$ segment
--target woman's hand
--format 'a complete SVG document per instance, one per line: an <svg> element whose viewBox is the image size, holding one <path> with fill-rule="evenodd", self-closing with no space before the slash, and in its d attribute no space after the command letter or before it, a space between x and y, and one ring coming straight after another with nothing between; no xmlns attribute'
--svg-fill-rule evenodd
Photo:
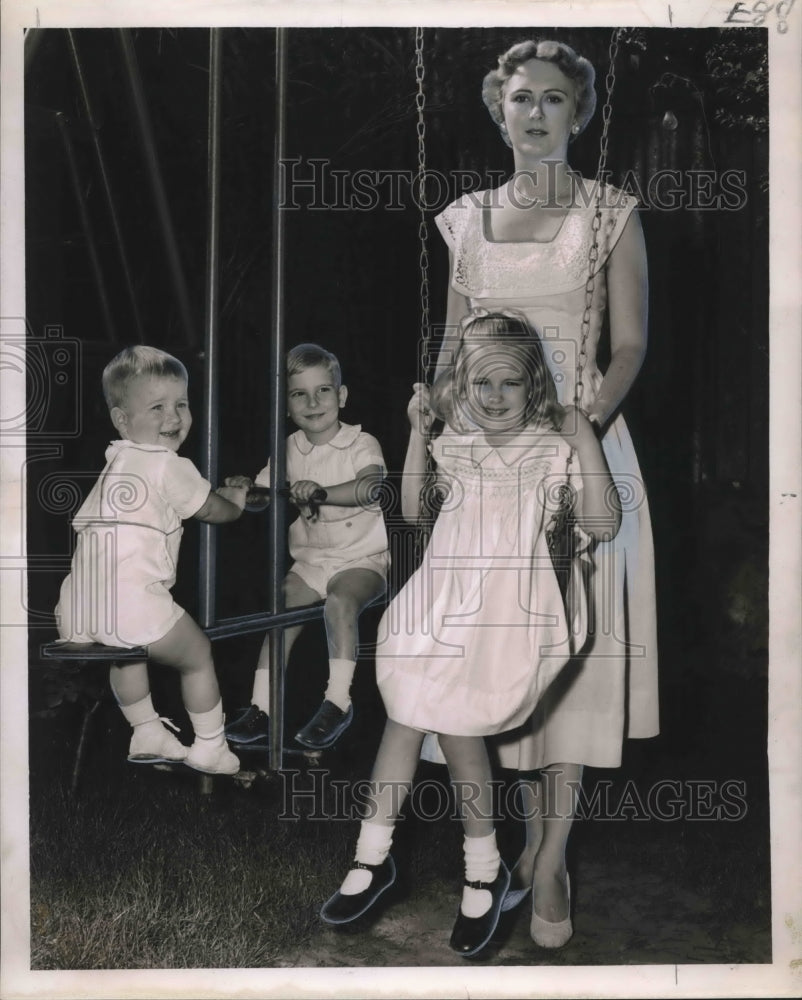
<svg viewBox="0 0 802 1000"><path fill-rule="evenodd" d="M407 407L407 414L412 430L422 436L426 436L433 421L433 417L430 407L430 387L424 383L413 383L413 395Z"/></svg>
<svg viewBox="0 0 802 1000"><path fill-rule="evenodd" d="M253 486L254 484L253 480L249 477L242 475L228 476L224 480L224 485L227 487L243 487L247 489Z"/></svg>

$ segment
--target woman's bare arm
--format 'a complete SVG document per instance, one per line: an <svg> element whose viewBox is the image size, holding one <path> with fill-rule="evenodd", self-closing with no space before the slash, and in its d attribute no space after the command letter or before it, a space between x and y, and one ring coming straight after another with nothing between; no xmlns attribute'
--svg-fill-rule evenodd
<svg viewBox="0 0 802 1000"><path fill-rule="evenodd" d="M588 417L603 427L608 422L625 398L643 363L647 343L648 283L645 244L641 225L637 214L632 212L620 237L610 256L607 266L608 304L610 322L611 358L596 398L589 408Z"/></svg>

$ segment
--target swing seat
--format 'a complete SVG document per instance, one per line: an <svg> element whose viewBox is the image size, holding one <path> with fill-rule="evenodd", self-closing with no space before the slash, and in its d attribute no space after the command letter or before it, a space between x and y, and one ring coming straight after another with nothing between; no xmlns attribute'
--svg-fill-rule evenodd
<svg viewBox="0 0 802 1000"><path fill-rule="evenodd" d="M143 647L133 647L133 648L109 646L98 643L85 643L56 641L42 645L40 651L42 658L54 660L99 661L111 663L121 660L138 660L147 659L148 655L147 650Z"/></svg>
<svg viewBox="0 0 802 1000"><path fill-rule="evenodd" d="M79 664L106 667L127 661L142 660L147 659L147 650L143 647L132 648L111 646L93 642L88 643L56 641L41 645L40 656L43 661L71 662ZM70 794L75 796L85 756L90 723L100 706L107 688L104 683L103 692L94 691L83 703L83 712L73 764L70 785Z"/></svg>

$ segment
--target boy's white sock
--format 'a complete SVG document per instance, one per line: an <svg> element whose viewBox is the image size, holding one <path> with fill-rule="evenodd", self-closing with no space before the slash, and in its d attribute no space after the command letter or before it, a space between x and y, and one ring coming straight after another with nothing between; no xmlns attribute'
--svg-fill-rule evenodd
<svg viewBox="0 0 802 1000"><path fill-rule="evenodd" d="M331 658L329 662L329 681L323 698L329 700L344 712L348 710L351 703L350 694L350 689L356 665L356 660L336 659Z"/></svg>
<svg viewBox="0 0 802 1000"><path fill-rule="evenodd" d="M271 683L269 667L263 667L255 671L251 703L267 714L269 715L270 707L270 691Z"/></svg>
<svg viewBox="0 0 802 1000"><path fill-rule="evenodd" d="M222 707L221 699L214 708L208 711L200 713L187 711L196 737L219 745L225 742L224 729L224 717Z"/></svg>
<svg viewBox="0 0 802 1000"><path fill-rule="evenodd" d="M135 727L149 722L158 721L159 717L152 703L151 695L149 693L146 697L137 702L127 706L119 705L124 716L131 726Z"/></svg>
<svg viewBox="0 0 802 1000"><path fill-rule="evenodd" d="M481 837L464 837L464 845L466 881L493 882L497 877L500 865L500 856L497 848L495 830L488 835ZM476 889L469 886L463 886L463 894L460 908L465 916L474 918L482 916L490 907L493 899L488 889Z"/></svg>
<svg viewBox="0 0 802 1000"><path fill-rule="evenodd" d="M389 826L362 820L360 832L356 847L355 860L362 864L377 865L382 863L389 853L394 831L394 825ZM356 894L368 888L372 879L372 873L364 869L352 869L348 873L339 890L344 895Z"/></svg>

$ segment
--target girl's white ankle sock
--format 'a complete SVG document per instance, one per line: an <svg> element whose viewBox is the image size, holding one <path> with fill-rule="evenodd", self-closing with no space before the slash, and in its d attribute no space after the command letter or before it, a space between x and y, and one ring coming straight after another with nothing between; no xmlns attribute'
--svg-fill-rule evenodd
<svg viewBox="0 0 802 1000"><path fill-rule="evenodd" d="M329 700L344 712L348 710L351 703L350 694L350 689L356 665L356 661L341 659L329 659L329 681L323 698Z"/></svg>
<svg viewBox="0 0 802 1000"><path fill-rule="evenodd" d="M225 743L224 728L224 719L221 700L213 709L199 713L187 711L196 737L218 744Z"/></svg>
<svg viewBox="0 0 802 1000"><path fill-rule="evenodd" d="M389 853L395 826L388 826L377 823L362 821L354 859L361 864L378 865L382 863ZM345 895L356 894L368 888L372 879L372 872L357 868L350 870L340 888L341 894Z"/></svg>
<svg viewBox="0 0 802 1000"><path fill-rule="evenodd" d="M151 722L158 722L159 717L152 703L151 695L149 693L146 697L137 702L127 706L119 705L124 716L131 726L134 727Z"/></svg>
<svg viewBox="0 0 802 1000"><path fill-rule="evenodd" d="M267 714L269 714L270 706L270 700L271 672L269 667L263 667L255 671L251 703Z"/></svg>
<svg viewBox="0 0 802 1000"><path fill-rule="evenodd" d="M495 830L488 835L481 837L464 837L465 869L465 881L480 881L486 883L493 882L497 877L500 865L500 856L497 848ZM476 889L466 885L463 889L461 909L465 917L481 917L491 907L492 897L488 889Z"/></svg>

